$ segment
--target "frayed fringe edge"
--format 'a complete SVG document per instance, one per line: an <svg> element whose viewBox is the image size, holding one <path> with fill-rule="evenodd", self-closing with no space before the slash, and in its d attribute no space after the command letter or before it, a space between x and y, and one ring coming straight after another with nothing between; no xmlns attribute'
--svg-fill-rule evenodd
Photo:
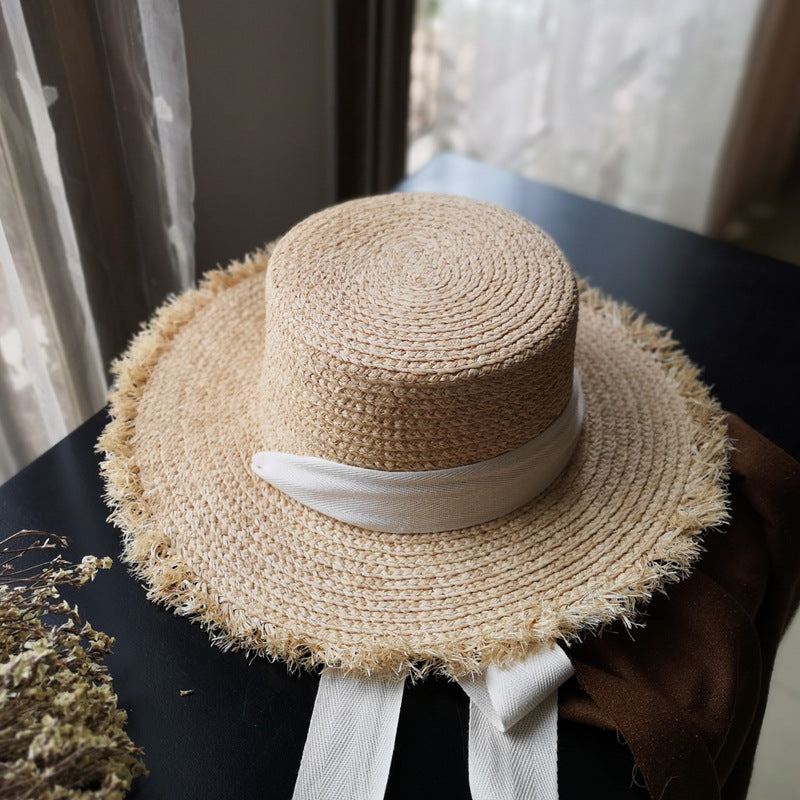
<svg viewBox="0 0 800 800"><path fill-rule="evenodd" d="M638 562L605 591L591 593L566 608L549 607L535 620L523 619L505 620L504 629L489 638L455 638L422 650L397 637L379 637L349 649L316 641L301 631L289 631L251 619L245 613L220 600L203 581L174 559L169 531L158 529L150 518L131 446L138 405L152 370L178 331L220 292L265 270L274 242L243 261L205 274L198 287L166 302L132 342L128 350L112 367L116 380L110 396L111 420L98 441L97 450L105 454L100 468L106 483L105 499L113 510L108 519L123 531L123 557L135 575L149 585L148 597L199 623L207 630L213 643L225 650L242 650L249 656L261 656L285 662L290 670L312 670L325 666L371 676L406 675L416 681L437 673L455 679L482 672L489 664L504 665L519 659L538 647L560 640L568 644L619 620L629 627L637 626L637 610L665 587L686 577L703 552L701 533L721 527L728 519L727 483L730 446L721 409L700 380L698 371L666 329L646 321L645 317L582 283L581 303L624 329L634 342L660 362L685 399L693 430L693 458L683 504L678 508L650 558Z"/></svg>

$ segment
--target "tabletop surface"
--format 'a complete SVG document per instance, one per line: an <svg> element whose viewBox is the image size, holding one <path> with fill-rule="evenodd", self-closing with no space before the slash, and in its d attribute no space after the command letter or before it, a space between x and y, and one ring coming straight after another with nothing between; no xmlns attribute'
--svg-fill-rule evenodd
<svg viewBox="0 0 800 800"><path fill-rule="evenodd" d="M799 354L795 299L800 295L800 268L637 216L455 156L441 155L398 187L402 191L435 191L466 195L501 204L531 219L555 238L579 275L617 299L624 300L674 331L724 405L795 456L800 455L800 418L796 413ZM129 711L128 733L144 750L150 776L135 782L130 798L162 799L290 797L314 700L317 677L288 674L282 665L213 648L202 628L147 601L145 591L118 562L91 584L69 594L92 625L116 637L115 652L107 659L121 706ZM119 554L118 533L107 521L94 444L106 420L102 411L0 488L0 538L24 527L69 536L72 542L68 556ZM467 701L458 688L441 680L406 688L387 798L425 797L468 798L466 764ZM562 797L636 797L647 795L630 787L632 759L613 734L562 723L559 738L559 782Z"/></svg>

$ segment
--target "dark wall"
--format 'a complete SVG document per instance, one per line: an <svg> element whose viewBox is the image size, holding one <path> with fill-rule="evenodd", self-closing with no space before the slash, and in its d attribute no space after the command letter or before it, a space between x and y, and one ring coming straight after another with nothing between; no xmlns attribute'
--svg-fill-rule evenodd
<svg viewBox="0 0 800 800"><path fill-rule="evenodd" d="M249 0L181 0L192 113L192 141L195 179L196 249L197 274L238 257L280 234L307 215L333 202L334 165L332 3L328 0L294 0L290 3L256 2Z"/></svg>

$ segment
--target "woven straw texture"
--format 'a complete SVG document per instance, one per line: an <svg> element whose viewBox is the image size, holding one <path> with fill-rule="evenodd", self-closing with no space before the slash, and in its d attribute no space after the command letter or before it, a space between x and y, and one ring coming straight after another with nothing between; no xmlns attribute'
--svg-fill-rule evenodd
<svg viewBox="0 0 800 800"><path fill-rule="evenodd" d="M206 276L202 284L162 308L117 364L110 423L99 444L113 520L123 529L125 557L148 584L151 597L205 623L219 644L279 658L294 666L332 665L368 674L441 672L457 677L521 657L544 640L573 637L619 617L633 622L635 606L668 582L683 577L701 551L700 533L726 519L727 444L721 414L693 367L666 332L584 286L580 294L562 254L544 233L510 212L472 200L436 195L399 194L353 201L314 216L296 226L274 247ZM276 449L383 470L435 469L487 459L521 445L555 420L570 395L573 362L580 372L587 403L584 429L569 467L541 496L497 521L452 532L407 535L369 532L332 520L283 495L251 472L250 460L257 450Z"/></svg>

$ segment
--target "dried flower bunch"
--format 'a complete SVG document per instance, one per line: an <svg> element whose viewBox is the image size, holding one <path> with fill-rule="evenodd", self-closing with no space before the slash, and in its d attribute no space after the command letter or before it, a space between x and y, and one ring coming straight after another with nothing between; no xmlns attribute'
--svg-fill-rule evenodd
<svg viewBox="0 0 800 800"><path fill-rule="evenodd" d="M112 564L110 558L85 557L80 564L71 564L58 555L42 562L38 554L65 546L68 540L34 531L22 531L0 541L0 795L7 800L38 798L42 800L91 799L115 800L124 797L134 778L147 773L140 752L123 729L128 715L118 708L110 676L101 659L112 650L113 639L82 622L77 611L60 596L59 586L79 587Z"/></svg>

